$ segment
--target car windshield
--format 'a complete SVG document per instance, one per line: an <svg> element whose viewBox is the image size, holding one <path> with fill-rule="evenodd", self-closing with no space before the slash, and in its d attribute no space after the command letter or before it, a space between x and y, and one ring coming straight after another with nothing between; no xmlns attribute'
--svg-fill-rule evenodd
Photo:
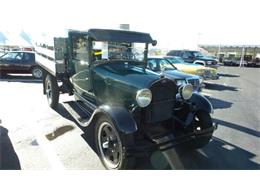
<svg viewBox="0 0 260 195"><path fill-rule="evenodd" d="M94 55L94 61L105 60L128 60L139 61L141 62L145 60L145 44L143 43L136 43L108 42L93 41L93 48L94 52L93 57Z"/></svg>
<svg viewBox="0 0 260 195"><path fill-rule="evenodd" d="M169 62L169 61L164 59L160 59L159 62L160 68L163 69L176 69L173 65L173 64Z"/></svg>
<svg viewBox="0 0 260 195"><path fill-rule="evenodd" d="M172 71L172 69L176 70L176 67L167 60L165 59L152 58L148 59L148 68L152 70L157 72L158 71L167 70L171 69Z"/></svg>
<svg viewBox="0 0 260 195"><path fill-rule="evenodd" d="M182 64L180 63L185 63L183 59L180 57L176 57L172 58L167 58L167 60L171 62L173 64L180 64L178 63Z"/></svg>
<svg viewBox="0 0 260 195"><path fill-rule="evenodd" d="M197 57L195 58L200 57L204 57L204 56L201 52L197 51L193 52L194 57Z"/></svg>
<svg viewBox="0 0 260 195"><path fill-rule="evenodd" d="M7 53L2 56L1 55L1 59L10 60L16 60L14 59L21 60L22 58L22 53L18 52L20 53L14 52L11 52Z"/></svg>

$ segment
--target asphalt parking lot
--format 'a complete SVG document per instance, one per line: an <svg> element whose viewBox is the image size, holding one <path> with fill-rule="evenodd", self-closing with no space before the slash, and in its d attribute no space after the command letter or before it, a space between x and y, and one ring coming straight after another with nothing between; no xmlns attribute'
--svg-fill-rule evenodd
<svg viewBox="0 0 260 195"><path fill-rule="evenodd" d="M41 81L35 80L28 76L9 75L0 79L0 149L0 169L46 170L65 170L70 169L77 170L104 169L96 155L93 143L87 130L79 127L73 120L60 103L58 111L55 111L48 107L46 98L42 93L42 86ZM201 170L208 169L260 169L260 110L260 84L259 80L260 68L219 67L220 79L216 81L210 81L206 83L206 88L202 90L203 95L207 96L213 105L215 111L213 115L213 120L219 124L218 130L214 132L214 136L211 142L205 147L196 151L188 152L173 149L165 153L156 152L149 160L144 160L139 162L137 169L197 169ZM60 102L68 100L71 98L62 94Z"/></svg>

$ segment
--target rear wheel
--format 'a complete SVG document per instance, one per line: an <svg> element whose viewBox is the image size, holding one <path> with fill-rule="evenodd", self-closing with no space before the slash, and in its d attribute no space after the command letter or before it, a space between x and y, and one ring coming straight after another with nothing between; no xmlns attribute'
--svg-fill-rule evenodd
<svg viewBox="0 0 260 195"><path fill-rule="evenodd" d="M31 72L32 72L33 77L37 79L43 78L42 77L43 74L41 68L39 67L34 67Z"/></svg>
<svg viewBox="0 0 260 195"><path fill-rule="evenodd" d="M195 133L196 131L200 131L203 129L207 129L213 126L212 118L211 118L210 114L204 111L198 111L194 116L194 121ZM212 133L198 138L190 143L190 145L191 149L194 149L201 148L208 144L212 137Z"/></svg>
<svg viewBox="0 0 260 195"><path fill-rule="evenodd" d="M95 141L100 160L106 169L112 170L129 169L133 169L135 164L135 158L127 155L127 147L133 144L133 139L132 135L124 135L117 130L112 122L107 117L103 116L98 119L98 120L96 124L95 131Z"/></svg>
<svg viewBox="0 0 260 195"><path fill-rule="evenodd" d="M45 83L45 91L47 96L47 100L50 107L54 109L57 108L59 100L59 89L58 85L57 80L56 78L49 74L46 76Z"/></svg>

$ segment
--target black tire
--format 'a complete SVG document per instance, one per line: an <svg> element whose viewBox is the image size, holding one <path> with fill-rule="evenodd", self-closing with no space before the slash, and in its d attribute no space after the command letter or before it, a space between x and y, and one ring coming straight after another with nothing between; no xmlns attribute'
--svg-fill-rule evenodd
<svg viewBox="0 0 260 195"><path fill-rule="evenodd" d="M211 118L210 114L204 111L199 111L195 114L194 119L195 131L200 131L201 129L205 129L209 128L213 126L212 118ZM196 149L201 148L208 144L212 137L212 135L213 133L206 135L198 138L190 143L189 142L189 147L192 149Z"/></svg>
<svg viewBox="0 0 260 195"><path fill-rule="evenodd" d="M34 67L33 67L31 71L32 75L35 79L41 79L43 74L42 69L40 67L36 66Z"/></svg>
<svg viewBox="0 0 260 195"><path fill-rule="evenodd" d="M58 105L59 101L59 89L58 85L57 80L56 78L49 74L48 74L45 79L45 90L47 97L48 103L51 108L56 109Z"/></svg>
<svg viewBox="0 0 260 195"><path fill-rule="evenodd" d="M133 135L126 135L121 133L116 129L114 125L109 118L105 116L101 116L97 121L96 125L95 126L95 143L98 154L101 161L105 168L109 170L116 170L133 169L135 165L136 161L135 162L135 157L127 155L127 150L125 149L134 144Z"/></svg>

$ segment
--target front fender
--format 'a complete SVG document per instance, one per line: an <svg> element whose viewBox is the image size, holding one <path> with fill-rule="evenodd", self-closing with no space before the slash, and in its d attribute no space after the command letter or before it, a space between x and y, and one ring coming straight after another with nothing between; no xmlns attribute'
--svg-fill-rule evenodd
<svg viewBox="0 0 260 195"><path fill-rule="evenodd" d="M205 97L197 93L193 93L193 94L190 100L195 106L195 111L202 110L208 113L213 114L214 110L212 105L209 100Z"/></svg>
<svg viewBox="0 0 260 195"><path fill-rule="evenodd" d="M123 107L117 106L101 105L103 106L98 107L96 111L96 114L105 114L113 123L117 129L121 132L126 134L130 134L136 132L137 130L137 126L135 121L131 114L131 113L127 112L129 111Z"/></svg>

